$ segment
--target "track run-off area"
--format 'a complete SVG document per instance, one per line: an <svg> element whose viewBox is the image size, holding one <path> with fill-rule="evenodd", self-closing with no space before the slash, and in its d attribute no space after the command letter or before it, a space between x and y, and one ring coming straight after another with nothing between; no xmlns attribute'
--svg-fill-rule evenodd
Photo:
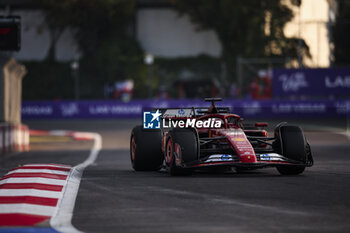
<svg viewBox="0 0 350 233"><path fill-rule="evenodd" d="M96 120L34 121L23 122L38 133L31 136L31 151L0 157L0 232L236 232L350 232L350 224L348 217L350 213L350 139L344 129L326 125L322 122L314 122L302 125L310 143L315 165L298 176L282 176L273 168L263 169L241 173L231 172L200 172L188 177L170 177L164 170L157 172L136 172L132 170L129 157L129 138L132 127L141 122L137 120ZM26 214L36 217L31 224L18 221ZM74 132L92 132L88 133L72 133ZM7 219L2 218L7 215Z"/></svg>

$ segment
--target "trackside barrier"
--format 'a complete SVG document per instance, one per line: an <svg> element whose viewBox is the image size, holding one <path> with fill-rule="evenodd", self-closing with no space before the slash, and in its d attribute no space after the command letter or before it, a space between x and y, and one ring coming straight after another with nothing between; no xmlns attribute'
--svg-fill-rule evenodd
<svg viewBox="0 0 350 233"><path fill-rule="evenodd" d="M18 124L14 124L2 123L4 124L0 124L0 150L1 156L10 152L21 151L28 151L29 149L29 129L26 125Z"/></svg>
<svg viewBox="0 0 350 233"><path fill-rule="evenodd" d="M132 118L137 119L141 119L143 110L150 110L153 108L191 108L192 106L201 107L208 107L210 104L201 100L196 100L185 99L181 100L133 100L128 102L116 101L93 100L87 101L24 101L22 104L22 119L87 119L110 118L128 119ZM234 100L226 99L216 104L219 106L230 107L231 111L245 118L250 118L254 117L259 118L295 118L297 117L302 118L306 117L313 118L327 118L336 117L344 119L350 115L349 100L265 100L261 101L249 100Z"/></svg>

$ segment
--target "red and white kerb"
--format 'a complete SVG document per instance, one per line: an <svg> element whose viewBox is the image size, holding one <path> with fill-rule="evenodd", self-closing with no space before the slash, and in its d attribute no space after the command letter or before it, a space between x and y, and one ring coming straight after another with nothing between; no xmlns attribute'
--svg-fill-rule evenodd
<svg viewBox="0 0 350 233"><path fill-rule="evenodd" d="M0 226L33 226L50 219L54 215L57 210L57 206L61 199L67 182L67 179L72 168L71 166L55 164L27 164L13 169L2 177L0 180Z"/></svg>

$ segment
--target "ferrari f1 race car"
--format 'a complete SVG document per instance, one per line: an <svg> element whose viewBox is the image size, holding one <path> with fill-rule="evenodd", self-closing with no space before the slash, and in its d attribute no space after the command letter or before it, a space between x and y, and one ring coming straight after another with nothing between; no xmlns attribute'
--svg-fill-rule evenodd
<svg viewBox="0 0 350 233"><path fill-rule="evenodd" d="M170 175L187 175L198 169L230 169L234 168L239 171L270 167L276 167L279 173L283 175L294 175L302 173L306 167L312 167L313 161L310 146L305 137L303 131L299 126L289 125L285 122L280 123L275 127L273 137L269 137L267 131L263 128L267 127L267 123L257 123L247 126L241 117L235 114L229 113L229 108L223 107L216 107L215 102L222 100L218 98L208 98L204 100L211 102L211 106L207 108L198 108L160 109L148 112L143 112L143 125L134 127L131 133L130 144L130 156L133 169L137 171L155 171L166 168Z"/></svg>

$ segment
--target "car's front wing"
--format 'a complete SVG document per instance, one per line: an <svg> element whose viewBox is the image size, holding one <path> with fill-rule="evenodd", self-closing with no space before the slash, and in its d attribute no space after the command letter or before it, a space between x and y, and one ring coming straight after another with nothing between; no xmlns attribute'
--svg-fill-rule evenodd
<svg viewBox="0 0 350 233"><path fill-rule="evenodd" d="M241 162L237 156L238 155L222 154L217 154L211 155L203 159L195 161L182 164L182 168L198 168L218 166L243 167L241 168L259 168L275 166L291 165L310 166L302 162L292 160L285 157L279 154L275 153L266 153L264 154L256 154L257 162L251 163Z"/></svg>

